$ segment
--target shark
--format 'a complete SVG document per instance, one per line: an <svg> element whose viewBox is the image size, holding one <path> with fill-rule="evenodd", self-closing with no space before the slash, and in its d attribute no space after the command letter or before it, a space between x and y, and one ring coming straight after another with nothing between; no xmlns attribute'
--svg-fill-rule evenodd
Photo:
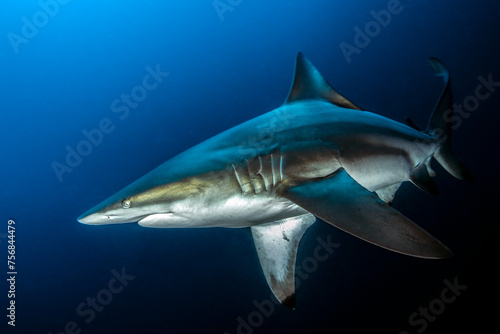
<svg viewBox="0 0 500 334"><path fill-rule="evenodd" d="M408 181L428 193L437 194L439 189L433 178L436 174L430 164L435 159L448 173L461 180L473 180L472 175L452 152L450 115L453 103L449 72L438 58L429 59L435 74L443 79L444 87L425 129L418 128L410 119L402 123L362 109L331 86L303 53L298 53L290 93L280 107L225 131L177 155L81 215L77 220L84 224L94 225L134 223L151 228L197 228L208 227L249 228L264 276L275 297L285 306L295 309L295 265L299 244L309 227L319 219L362 240L392 251L419 258L440 259L452 256L451 250L391 205L397 191L402 183Z"/></svg>

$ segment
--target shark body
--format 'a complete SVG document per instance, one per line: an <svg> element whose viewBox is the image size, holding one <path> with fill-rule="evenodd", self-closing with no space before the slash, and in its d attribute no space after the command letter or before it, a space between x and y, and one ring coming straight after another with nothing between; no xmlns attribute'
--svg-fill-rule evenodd
<svg viewBox="0 0 500 334"><path fill-rule="evenodd" d="M297 57L294 80L288 97L281 107L228 130L174 157L79 217L80 222L93 225L138 222L141 226L163 228L212 227L250 227L264 275L272 291L279 301L289 307L294 307L294 272L297 249L302 236L318 217L330 224L364 240L393 251L422 258L444 258L452 255L448 248L389 205L402 182L410 181L427 192L437 193L437 187L431 178L435 174L430 167L431 158L435 158L446 170L459 179L471 179L469 172L451 153L451 127L444 117L452 102L448 72L440 61L434 58L429 59L437 75L443 78L445 87L425 131L389 119L363 110L332 88L308 59L299 53Z"/></svg>

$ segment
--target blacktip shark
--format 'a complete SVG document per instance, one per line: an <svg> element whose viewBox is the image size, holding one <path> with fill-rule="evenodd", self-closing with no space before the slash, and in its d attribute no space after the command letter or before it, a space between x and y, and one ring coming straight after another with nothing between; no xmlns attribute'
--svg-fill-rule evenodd
<svg viewBox="0 0 500 334"><path fill-rule="evenodd" d="M296 66L291 90L284 104L280 107L219 134L169 160L77 218L80 223L96 225L138 222L141 226L155 228L250 227L260 263L267 282L277 299L289 308L295 307L295 261L300 240L308 228L319 218L337 228L378 246L410 256L438 259L452 256L449 249L390 205L401 183L407 181L430 193L437 194L437 187L432 178L435 174L430 165L432 157L457 179L469 180L473 177L451 152L451 123L446 121L448 112L452 109L452 98L448 71L437 58L429 58L435 74L444 80L444 88L425 130L420 130L410 121L406 125L362 109L332 88L308 59L299 53L296 59Z"/></svg>

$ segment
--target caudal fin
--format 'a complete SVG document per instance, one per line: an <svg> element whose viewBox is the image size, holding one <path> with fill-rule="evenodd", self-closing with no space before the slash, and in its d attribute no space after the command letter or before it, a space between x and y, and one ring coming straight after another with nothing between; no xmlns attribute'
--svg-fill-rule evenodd
<svg viewBox="0 0 500 334"><path fill-rule="evenodd" d="M442 62L438 58L430 57L429 61L434 71L436 76L443 78L445 86L430 118L427 127L426 132L430 134L440 144L433 156L451 175L461 180L472 181L474 178L464 165L453 155L451 143L452 133L452 124L450 120L453 109L453 99L449 75L448 71Z"/></svg>

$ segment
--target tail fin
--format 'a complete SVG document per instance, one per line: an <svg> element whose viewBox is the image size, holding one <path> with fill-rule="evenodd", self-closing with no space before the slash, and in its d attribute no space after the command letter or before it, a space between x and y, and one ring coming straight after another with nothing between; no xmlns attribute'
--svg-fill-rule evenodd
<svg viewBox="0 0 500 334"><path fill-rule="evenodd" d="M472 181L474 178L464 165L453 155L451 146L452 128L452 124L449 119L450 115L453 111L453 100L450 83L449 72L441 61L437 58L431 57L429 60L436 76L443 78L445 86L430 118L426 131L439 143L439 147L435 152L433 156L451 175L461 180Z"/></svg>

